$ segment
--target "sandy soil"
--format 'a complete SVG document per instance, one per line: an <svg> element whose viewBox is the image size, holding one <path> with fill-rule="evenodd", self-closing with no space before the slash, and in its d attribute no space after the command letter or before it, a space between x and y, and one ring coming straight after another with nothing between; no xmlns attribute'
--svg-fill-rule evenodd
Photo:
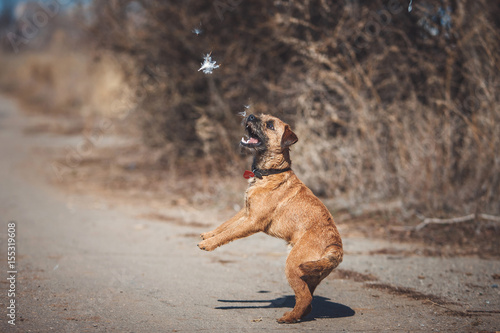
<svg viewBox="0 0 500 333"><path fill-rule="evenodd" d="M78 125L37 117L23 115L12 101L0 97L0 269L7 278L7 223L16 222L16 271L15 297L8 297L9 283L4 277L0 284L0 332L221 332L282 331L352 332L357 331L435 331L472 332L500 330L500 261L497 255L479 255L466 251L442 251L446 245L385 238L359 221L337 219L345 244L344 262L317 289L312 312L302 323L281 326L274 320L293 307L294 299L283 272L288 249L283 241L260 234L229 244L211 253L200 251L196 246L199 234L215 226L232 215L237 201L196 204L202 199L187 199L168 192L158 196L126 186L104 190L97 185L104 181L85 167L92 161L93 150L119 149L134 144L125 138L106 133L99 138L98 147L86 148ZM59 186L56 160L73 148L92 150L85 161L75 162ZM16 299L15 326L8 323L7 308L11 299ZM243 179L235 179L233 188L221 187L218 192L238 193L244 186ZM189 194L189 187L178 190Z"/></svg>

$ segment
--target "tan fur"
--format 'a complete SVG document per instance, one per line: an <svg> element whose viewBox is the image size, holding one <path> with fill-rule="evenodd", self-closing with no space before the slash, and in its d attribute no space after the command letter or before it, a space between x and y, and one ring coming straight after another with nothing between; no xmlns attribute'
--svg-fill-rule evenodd
<svg viewBox="0 0 500 333"><path fill-rule="evenodd" d="M245 198L245 205L239 213L212 231L201 235L203 241L198 244L200 249L211 251L234 240L262 232L289 242L293 247L286 260L286 275L290 285L295 292L296 304L292 311L286 313L277 321L281 323L292 323L299 320L310 312L313 292L318 284L342 261L343 255L342 241L331 214L323 204L296 176L293 171L289 171L265 176L260 179L256 177L250 179ZM254 167L261 170L274 169L286 169L290 167L289 146L296 142L297 138L288 125L277 118L267 115L251 116L245 120L245 124L252 132L260 134L261 138L266 141L264 146L248 149L255 154ZM273 129L267 127L268 121L274 125Z"/></svg>

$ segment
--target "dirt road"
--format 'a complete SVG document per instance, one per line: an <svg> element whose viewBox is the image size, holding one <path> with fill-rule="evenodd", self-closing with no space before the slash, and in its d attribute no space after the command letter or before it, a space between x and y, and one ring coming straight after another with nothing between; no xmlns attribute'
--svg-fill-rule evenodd
<svg viewBox="0 0 500 333"><path fill-rule="evenodd" d="M500 296L499 287L500 260L471 257L427 257L419 254L419 244L398 244L358 237L345 236L345 259L336 273L326 279L317 289L312 312L301 324L281 325L274 320L293 307L294 299L283 272L288 247L281 241L261 234L229 244L209 254L196 248L199 233L212 227L222 219L212 211L163 206L107 200L95 194L63 191L49 184L45 176L51 169L50 159L44 154L49 149L77 144L82 137L25 131L38 119L23 115L11 100L0 98L0 267L3 277L0 284L0 332L222 332L313 331L318 332L429 331L500 331ZM15 273L9 274L7 250L9 223L15 223ZM170 217L161 221L145 217L153 212ZM15 322L9 316L11 300L15 301ZM9 295L11 276L15 278L15 296ZM347 234L349 226L339 222L340 230Z"/></svg>

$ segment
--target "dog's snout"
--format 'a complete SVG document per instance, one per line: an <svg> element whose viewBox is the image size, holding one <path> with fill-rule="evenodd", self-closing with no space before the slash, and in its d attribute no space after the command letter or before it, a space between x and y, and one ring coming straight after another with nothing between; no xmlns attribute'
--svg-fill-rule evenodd
<svg viewBox="0 0 500 333"><path fill-rule="evenodd" d="M247 121L255 121L256 119L256 117L252 114L248 116Z"/></svg>

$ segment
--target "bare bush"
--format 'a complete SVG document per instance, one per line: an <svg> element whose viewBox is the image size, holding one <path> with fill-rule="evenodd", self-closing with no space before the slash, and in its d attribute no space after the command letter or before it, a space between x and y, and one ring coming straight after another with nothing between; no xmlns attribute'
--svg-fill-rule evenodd
<svg viewBox="0 0 500 333"><path fill-rule="evenodd" d="M212 1L146 1L114 0L94 2L88 26L89 42L124 59L124 79L134 90L134 103L138 103L144 142L151 147L168 147L168 156L181 170L189 160L203 164L207 172L216 173L235 169L228 160L239 163L243 160L237 153L237 144L241 131L237 114L249 102L252 106L249 112L269 112L291 123L299 136L299 142L294 148L295 170L316 193L324 196L341 198L351 206L364 202L398 200L406 211L437 215L481 213L500 214L500 114L498 93L500 84L499 27L500 4L487 0L472 1L444 0L440 2L423 1L413 2L413 11L408 14L406 1L317 0L299 1L228 0ZM204 54L210 53L221 67L207 75L198 71Z"/></svg>
<svg viewBox="0 0 500 333"><path fill-rule="evenodd" d="M428 212L472 212L476 209L499 212L500 166L496 149L499 143L500 110L498 106L499 70L499 36L494 17L499 8L483 2L443 2L440 7L420 2L413 14L408 14L399 2L348 2L335 9L320 1L311 6L295 4L287 11L293 14L283 21L280 40L295 49L296 57L303 65L298 68L286 67L302 80L285 80L279 86L284 89L285 83L293 81L291 94L281 100L280 106L286 109L298 108L297 127L308 143L300 146L300 155L308 156L307 164L301 163L300 170L315 189L328 195L347 193L353 202L369 199L402 198L406 207Z"/></svg>
<svg viewBox="0 0 500 333"><path fill-rule="evenodd" d="M179 141L185 154L207 158L210 144L223 146L216 158L223 160L231 156L231 143L237 139L235 114L248 99L252 100L256 110L274 113L292 122L301 139L295 154L301 156L295 168L315 191L326 196L345 196L352 205L365 200L402 199L406 208L443 213L483 211L499 213L500 162L496 147L500 146L500 111L498 106L499 36L495 15L500 14L499 5L484 1L443 1L439 6L429 2L418 2L411 13L407 12L404 1L320 1L300 2L276 1L272 4L264 1L219 2L219 8L210 1L173 1L163 5L142 1L133 2L145 19L131 30L120 24L131 1L117 1L99 5L96 29L110 32L103 37L103 45L134 55L147 73L146 78L158 83L143 105L147 115L146 130L148 142ZM196 72L202 53L211 51L223 66L212 77L204 77ZM197 128L199 119L212 124L214 135L206 139ZM203 35L194 35L191 30L201 23ZM118 27L109 30L111 22L118 22Z"/></svg>

